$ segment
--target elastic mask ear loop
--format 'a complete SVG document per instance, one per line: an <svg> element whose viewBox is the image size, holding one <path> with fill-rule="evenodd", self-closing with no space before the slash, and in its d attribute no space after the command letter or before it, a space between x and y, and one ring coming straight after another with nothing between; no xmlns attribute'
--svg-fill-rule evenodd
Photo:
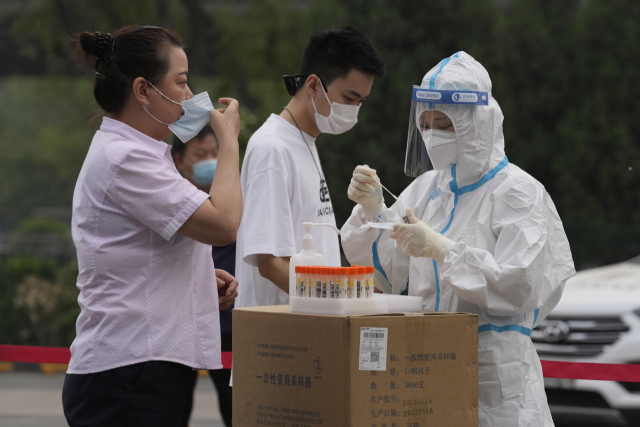
<svg viewBox="0 0 640 427"><path fill-rule="evenodd" d="M330 111L329 116L323 116L317 111L314 100L312 97L312 103L314 107L315 112L323 117L330 117L332 112L332 104L327 94L321 81L319 79L319 83L324 94L328 102L330 107Z"/></svg>
<svg viewBox="0 0 640 427"><path fill-rule="evenodd" d="M183 112L183 115L186 114L186 110L182 107L181 103L177 102L173 100L168 97L155 87L152 83L147 80L146 80L149 85L153 88L162 96L169 101L175 104L180 105ZM167 126L171 124L172 123L166 123L158 119L149 112L144 105L145 104L142 104L143 108L150 116L160 123L167 125Z"/></svg>
<svg viewBox="0 0 640 427"><path fill-rule="evenodd" d="M158 122L165 125L169 126L172 123L166 123L158 119L150 113L147 109L144 104L141 104L143 108L147 113L148 114Z"/></svg>

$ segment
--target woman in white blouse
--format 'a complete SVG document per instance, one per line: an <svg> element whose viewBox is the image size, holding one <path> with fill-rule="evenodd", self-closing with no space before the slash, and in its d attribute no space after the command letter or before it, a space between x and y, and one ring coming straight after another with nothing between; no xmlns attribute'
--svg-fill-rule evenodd
<svg viewBox="0 0 640 427"><path fill-rule="evenodd" d="M210 245L225 245L235 241L242 214L238 145L239 121L237 101L227 98L219 99L227 108L203 113L181 104L194 97L187 84L188 62L178 33L158 27L128 26L110 34L83 32L76 37L77 52L95 65L94 97L106 115L91 144L74 191L72 229L78 255L79 273L77 282L81 312L77 321L77 336L71 347L72 356L63 391L63 406L69 426L178 426L193 369L221 369L219 311L231 305L237 294L237 281L225 271L214 270ZM178 173L171 158L170 146L162 141L172 133L168 124L180 124L182 136L201 129L209 119L219 141L218 167L209 194L198 189Z"/></svg>

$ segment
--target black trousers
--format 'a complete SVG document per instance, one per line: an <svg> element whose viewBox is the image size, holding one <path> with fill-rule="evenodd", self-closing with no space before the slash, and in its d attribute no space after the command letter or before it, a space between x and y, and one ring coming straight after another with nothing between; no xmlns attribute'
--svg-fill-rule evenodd
<svg viewBox="0 0 640 427"><path fill-rule="evenodd" d="M232 427L232 387L229 386L231 375L231 369L223 369L219 370L208 370L209 374L217 391L220 411L222 418L226 427ZM193 404L193 391L197 382L197 370L192 373L192 380L191 391L187 398L180 427L188 427ZM221 351L232 351L232 336L224 334L221 338Z"/></svg>
<svg viewBox="0 0 640 427"><path fill-rule="evenodd" d="M179 427L187 398L192 393L191 384L193 369L178 363L159 361L149 361L91 374L66 374L62 397L65 417L70 427L152 427Z"/></svg>

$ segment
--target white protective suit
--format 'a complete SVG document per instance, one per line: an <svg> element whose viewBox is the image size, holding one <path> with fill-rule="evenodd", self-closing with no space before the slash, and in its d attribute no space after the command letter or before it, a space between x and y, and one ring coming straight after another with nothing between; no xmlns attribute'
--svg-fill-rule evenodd
<svg viewBox="0 0 640 427"><path fill-rule="evenodd" d="M496 101L490 96L489 106L436 105L435 109L442 111L452 120L458 140L458 162L445 172L428 171L415 180L400 196L400 200L432 228L455 242L442 265L429 258L415 258L405 255L386 230L358 228L367 221L398 222L400 218L393 210L383 206L377 219L366 218L359 204L342 228L342 244L347 258L352 264L376 266L376 286L388 292L399 294L408 283L410 295L422 296L425 311L474 312L479 316L479 426L553 426L544 389L541 364L530 337L533 326L546 317L560 299L565 283L575 272L569 245L556 209L549 195L541 184L518 167L508 162L504 152L503 115ZM444 90L492 91L488 72L468 54L460 52L443 60L424 77L422 87Z"/></svg>

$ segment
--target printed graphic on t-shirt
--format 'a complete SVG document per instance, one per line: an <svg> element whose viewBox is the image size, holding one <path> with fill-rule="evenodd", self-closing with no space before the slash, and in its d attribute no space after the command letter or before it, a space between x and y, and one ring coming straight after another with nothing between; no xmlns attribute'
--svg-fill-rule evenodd
<svg viewBox="0 0 640 427"><path fill-rule="evenodd" d="M320 182L320 201L324 203L329 202L330 202L328 187L327 187L325 179L321 179Z"/></svg>
<svg viewBox="0 0 640 427"><path fill-rule="evenodd" d="M325 179L320 179L320 201L323 203L329 203L329 206L318 208L317 217L320 217L329 215L333 215L333 209L331 203L330 205L330 200L328 188Z"/></svg>
<svg viewBox="0 0 640 427"><path fill-rule="evenodd" d="M334 212L332 206L327 206L329 207L319 208L318 210L317 217L320 217L329 215L333 215Z"/></svg>

